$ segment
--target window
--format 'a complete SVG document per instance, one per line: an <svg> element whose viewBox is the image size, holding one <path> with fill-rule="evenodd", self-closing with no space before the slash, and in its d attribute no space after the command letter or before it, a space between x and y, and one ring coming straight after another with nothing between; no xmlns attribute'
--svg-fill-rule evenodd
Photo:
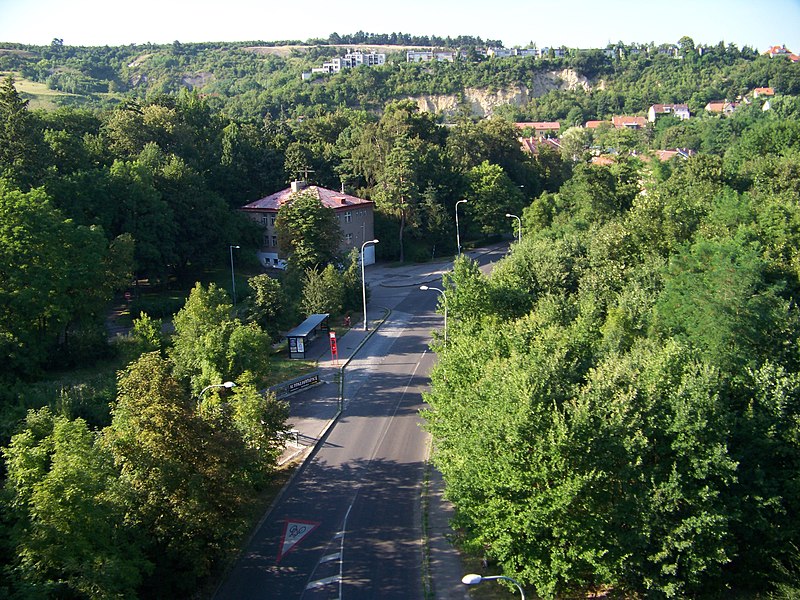
<svg viewBox="0 0 800 600"><path fill-rule="evenodd" d="M348 211L344 213L344 217L345 223L350 223L352 220L352 215L351 211Z"/></svg>
<svg viewBox="0 0 800 600"><path fill-rule="evenodd" d="M275 215L271 215L270 218L270 225L273 226L275 225L276 217Z"/></svg>
<svg viewBox="0 0 800 600"><path fill-rule="evenodd" d="M351 233L347 233L345 236L345 242L348 244L352 244L353 234Z"/></svg>
<svg viewBox="0 0 800 600"><path fill-rule="evenodd" d="M269 236L265 235L264 234L262 242L262 246L267 247L269 246Z"/></svg>
<svg viewBox="0 0 800 600"><path fill-rule="evenodd" d="M272 237L271 235L271 246L273 247L277 247L277 236L273 235Z"/></svg>
<svg viewBox="0 0 800 600"><path fill-rule="evenodd" d="M264 215L262 215L260 220L262 225L266 226L268 223L268 216Z"/></svg>

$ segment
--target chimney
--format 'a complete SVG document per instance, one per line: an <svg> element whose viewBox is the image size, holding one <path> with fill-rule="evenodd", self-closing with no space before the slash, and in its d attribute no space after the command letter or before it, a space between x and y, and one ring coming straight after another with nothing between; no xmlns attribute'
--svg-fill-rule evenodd
<svg viewBox="0 0 800 600"><path fill-rule="evenodd" d="M291 183L291 189L293 193L299 192L307 188L308 185L306 181L296 180Z"/></svg>

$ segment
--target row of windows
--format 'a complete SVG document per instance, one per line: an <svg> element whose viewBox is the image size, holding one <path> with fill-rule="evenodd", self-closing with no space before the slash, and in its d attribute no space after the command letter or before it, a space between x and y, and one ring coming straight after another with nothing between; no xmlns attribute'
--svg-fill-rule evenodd
<svg viewBox="0 0 800 600"><path fill-rule="evenodd" d="M263 244L261 244L265 247L277 247L277 236L275 235L270 236L268 235L264 235L263 238Z"/></svg>

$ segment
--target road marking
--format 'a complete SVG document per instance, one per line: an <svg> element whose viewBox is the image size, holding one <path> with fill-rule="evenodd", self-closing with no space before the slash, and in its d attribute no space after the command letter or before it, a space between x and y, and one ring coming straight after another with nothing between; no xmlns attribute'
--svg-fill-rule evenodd
<svg viewBox="0 0 800 600"><path fill-rule="evenodd" d="M319 562L322 563L328 562L330 561L339 559L341 556L341 552L335 552L337 553L330 554L322 557Z"/></svg>
<svg viewBox="0 0 800 600"><path fill-rule="evenodd" d="M283 557L289 552L296 547L298 543L320 525L320 522L315 522L300 520L286 520L278 554L276 564L280 562Z"/></svg>
<svg viewBox="0 0 800 600"><path fill-rule="evenodd" d="M307 584L306 589L312 589L322 587L329 584L334 583L338 583L341 579L341 575L335 575L330 577L311 582Z"/></svg>

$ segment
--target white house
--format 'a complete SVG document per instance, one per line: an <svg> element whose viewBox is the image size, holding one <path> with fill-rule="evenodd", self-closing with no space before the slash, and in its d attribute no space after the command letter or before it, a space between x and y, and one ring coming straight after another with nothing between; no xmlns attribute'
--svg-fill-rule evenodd
<svg viewBox="0 0 800 600"><path fill-rule="evenodd" d="M685 104L655 104L650 107L648 113L648 122L655 122L658 116L672 114L682 120L689 119L691 115L687 105Z"/></svg>

